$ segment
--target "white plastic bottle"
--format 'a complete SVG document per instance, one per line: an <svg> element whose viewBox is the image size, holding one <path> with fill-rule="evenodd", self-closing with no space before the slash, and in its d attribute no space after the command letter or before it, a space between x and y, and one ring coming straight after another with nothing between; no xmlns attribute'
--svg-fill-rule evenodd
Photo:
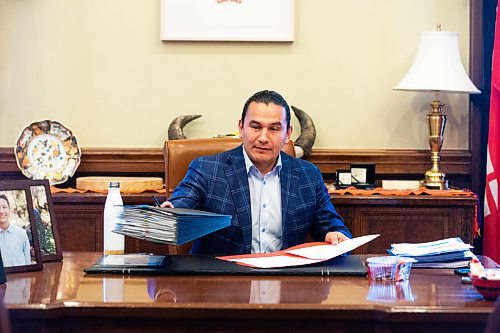
<svg viewBox="0 0 500 333"><path fill-rule="evenodd" d="M116 223L122 210L123 201L120 192L120 183L111 181L108 186L108 192L105 204L104 213L104 242L103 246L104 250L104 254L124 254L124 236L113 232Z"/></svg>

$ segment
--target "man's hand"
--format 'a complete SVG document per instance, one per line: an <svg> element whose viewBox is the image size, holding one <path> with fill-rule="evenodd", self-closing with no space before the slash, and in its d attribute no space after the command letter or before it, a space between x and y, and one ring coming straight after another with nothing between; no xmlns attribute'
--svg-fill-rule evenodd
<svg viewBox="0 0 500 333"><path fill-rule="evenodd" d="M174 208L173 204L169 201L166 201L162 203L161 206L162 207L170 208Z"/></svg>
<svg viewBox="0 0 500 333"><path fill-rule="evenodd" d="M325 237L325 242L332 243L330 244L335 245L339 243L348 239L349 239L348 237L343 234L339 232L328 232Z"/></svg>

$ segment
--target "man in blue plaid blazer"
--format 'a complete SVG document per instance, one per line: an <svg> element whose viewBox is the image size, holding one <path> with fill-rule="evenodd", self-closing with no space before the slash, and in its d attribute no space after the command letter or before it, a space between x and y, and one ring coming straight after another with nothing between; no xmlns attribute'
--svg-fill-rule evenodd
<svg viewBox="0 0 500 333"><path fill-rule="evenodd" d="M273 252L303 243L309 233L315 241L325 241L335 244L352 236L331 203L328 192L319 169L310 162L292 157L280 151L289 140L292 130L290 123L290 109L283 97L276 92L264 90L255 94L245 103L239 125L239 129L243 144L236 148L220 154L198 158L192 161L184 179L176 188L170 200L162 205L167 207L190 208L230 215L232 219L230 226L195 240L191 253L234 254Z"/></svg>

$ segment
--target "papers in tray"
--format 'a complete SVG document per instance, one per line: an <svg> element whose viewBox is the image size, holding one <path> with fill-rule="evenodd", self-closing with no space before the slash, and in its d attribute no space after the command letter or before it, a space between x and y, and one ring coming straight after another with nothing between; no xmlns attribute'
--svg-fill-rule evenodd
<svg viewBox="0 0 500 333"><path fill-rule="evenodd" d="M470 261L473 257L473 255L470 255L472 256L466 259L468 260L459 260L444 262L414 262L411 267L418 268L459 268L466 267L468 266Z"/></svg>
<svg viewBox="0 0 500 333"><path fill-rule="evenodd" d="M395 255L406 256L426 256L430 255L461 251L468 251L472 246L463 242L459 237L455 238L451 238L429 242L421 243L406 243L392 244L390 252Z"/></svg>
<svg viewBox="0 0 500 333"><path fill-rule="evenodd" d="M175 245L183 244L230 225L231 221L231 216L190 209L154 207L145 205L125 205L118 221L115 226L114 232L136 238L161 243Z"/></svg>
<svg viewBox="0 0 500 333"><path fill-rule="evenodd" d="M374 235L369 235L355 238L344 241L335 245L323 242L315 242L303 244L273 253L263 254L253 254L217 257L219 259L234 262L241 265L257 268L272 268L298 266L312 264L328 260L348 252L364 244L369 242L379 236L379 234Z"/></svg>
<svg viewBox="0 0 500 333"><path fill-rule="evenodd" d="M419 243L406 243L392 244L391 249L387 251L393 255L414 258L417 262L413 263L412 267L429 268L455 268L467 266L469 262L475 255L470 250L472 246L463 242L459 237L455 238L450 238L431 242Z"/></svg>

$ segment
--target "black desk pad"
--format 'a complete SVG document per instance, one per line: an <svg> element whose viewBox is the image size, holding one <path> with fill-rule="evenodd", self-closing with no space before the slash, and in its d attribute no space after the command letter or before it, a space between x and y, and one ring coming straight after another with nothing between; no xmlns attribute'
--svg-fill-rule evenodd
<svg viewBox="0 0 500 333"><path fill-rule="evenodd" d="M344 256L337 257L330 260L315 264L302 266L279 268L253 268L239 265L235 263L217 259L212 255L166 255L161 265L156 267L149 267L111 266L101 265L102 258L95 263L92 267L85 269L86 274L93 274L152 275L277 275L290 276L294 275L298 276L303 275L307 276L320 275L326 276L331 275L340 275L361 276L366 275L367 271L360 257L356 255Z"/></svg>

